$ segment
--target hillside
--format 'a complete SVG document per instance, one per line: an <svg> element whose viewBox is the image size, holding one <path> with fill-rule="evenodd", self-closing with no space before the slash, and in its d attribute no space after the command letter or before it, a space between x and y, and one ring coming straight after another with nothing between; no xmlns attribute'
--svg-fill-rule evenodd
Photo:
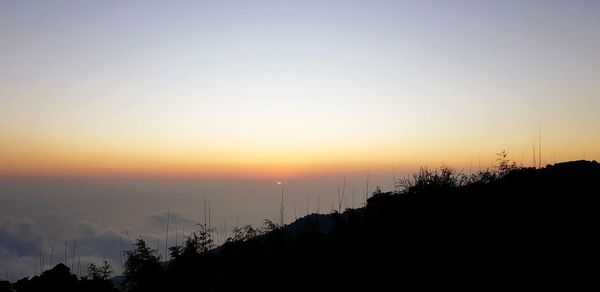
<svg viewBox="0 0 600 292"><path fill-rule="evenodd" d="M591 271L583 267L593 263L590 255L597 247L593 234L598 230L598 183L600 179L600 164L593 162L578 161L549 166L541 170L513 168L503 173L483 173L469 183L458 187L459 175L451 174L445 181L443 172L427 186L415 185L401 193L376 193L369 200L366 208L346 211L342 214L312 215L282 229L277 229L265 235L229 243L222 247L216 255L200 256L196 261L172 263L166 277L169 286L184 290L189 285L215 291L240 290L285 291L335 290L393 286L443 284L471 284L482 281L492 284L558 282L570 275L591 279Z"/></svg>
<svg viewBox="0 0 600 292"><path fill-rule="evenodd" d="M396 193L375 192L366 207L327 215L312 214L282 228L268 222L263 230L250 227L238 229L234 237L220 248L208 250L201 230L189 249L173 250L174 258L165 270L143 242L138 242L138 250L129 253L125 285L131 291L319 291L398 288L418 286L423 289L434 286L457 287L501 287L505 288L567 285L572 288L594 279L595 273L590 267L596 263L594 256L599 246L597 241L600 166L597 162L577 161L550 165L542 169L518 168L508 165L495 172L482 172L469 176L457 174L449 169L438 171L423 170L412 178L401 181L404 189Z"/></svg>

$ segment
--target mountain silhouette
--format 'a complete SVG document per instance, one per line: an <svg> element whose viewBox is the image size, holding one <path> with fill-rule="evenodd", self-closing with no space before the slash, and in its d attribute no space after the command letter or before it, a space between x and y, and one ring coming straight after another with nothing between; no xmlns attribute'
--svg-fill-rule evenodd
<svg viewBox="0 0 600 292"><path fill-rule="evenodd" d="M376 191L364 208L326 215L312 214L282 228L268 228L263 233L251 228L237 238L210 252L175 258L161 277L153 276L145 286L160 289L219 291L295 291L384 290L414 287L486 287L535 287L564 284L571 288L593 278L592 270L587 267L594 263L591 256L597 248L594 231L598 229L598 183L600 179L600 166L597 162L577 161L548 166L542 169L518 168L505 163L497 172L484 171L470 177L454 173L449 168L438 172L422 170L407 188L397 193Z"/></svg>
<svg viewBox="0 0 600 292"><path fill-rule="evenodd" d="M123 291L288 291L397 290L405 288L456 288L467 289L496 288L504 289L554 287L583 288L597 277L592 267L596 264L598 220L600 165L595 161L575 161L546 166L542 169L520 168L505 163L496 171L484 171L471 175L464 175L447 168L436 171L423 170L402 182L402 190L395 192L376 191L369 199L366 207L327 215L311 214L283 227L267 221L264 228L245 227L236 230L235 235L220 247L210 250L210 230L204 229L194 238L189 237L184 248L171 250L174 259L167 263L161 263L155 252L139 239L134 251L128 252ZM65 266L57 266L44 276L65 281L69 269ZM49 291L30 289L19 289L19 285L12 285L16 291Z"/></svg>

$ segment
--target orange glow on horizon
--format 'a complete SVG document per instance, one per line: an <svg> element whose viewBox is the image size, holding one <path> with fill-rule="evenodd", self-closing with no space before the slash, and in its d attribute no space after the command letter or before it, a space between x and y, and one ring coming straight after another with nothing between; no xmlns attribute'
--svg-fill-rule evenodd
<svg viewBox="0 0 600 292"><path fill-rule="evenodd" d="M334 176L346 173L370 171L384 173L390 173L393 165L398 173L410 173L422 166L434 168L445 165L468 171L491 167L495 164L496 153L504 149L509 152L509 158L519 165L532 166L531 136L527 137L528 133L513 136L510 132L488 140L473 134L454 135L447 133L440 137L425 136L419 137L394 137L362 139L336 139L306 140L295 137L295 133L289 133L279 141L274 137L252 137L236 138L199 145L178 137L161 140L155 137L143 139L105 139L101 137L60 136L38 133L38 135L21 136L4 134L0 139L0 176L86 177L215 178L254 178ZM580 140L558 139L559 135L548 133L543 145L543 164L580 159L597 160L600 154L596 149L582 147ZM588 140L587 145L600 144L600 141Z"/></svg>
<svg viewBox="0 0 600 292"><path fill-rule="evenodd" d="M463 151L452 149L450 145L422 147L417 150L398 147L370 147L376 150L363 149L341 148L337 151L324 147L318 151L286 149L276 152L272 150L261 151L253 149L189 151L170 151L151 147L138 151L101 151L97 149L51 147L47 145L4 143L4 149L0 149L0 176L82 177L183 178L254 178L331 176L343 173L368 171L385 173L390 172L393 164L397 173L411 172L422 166L436 168L444 164L463 170L476 170L480 167L485 168L492 167L495 162L495 153L500 150L490 150L480 154L466 147ZM596 153L588 151L587 157L556 148L547 147L543 164L576 159L595 159ZM521 151L509 149L510 159L521 165L527 166L531 164L531 150L523 147ZM444 148L451 148L444 153Z"/></svg>

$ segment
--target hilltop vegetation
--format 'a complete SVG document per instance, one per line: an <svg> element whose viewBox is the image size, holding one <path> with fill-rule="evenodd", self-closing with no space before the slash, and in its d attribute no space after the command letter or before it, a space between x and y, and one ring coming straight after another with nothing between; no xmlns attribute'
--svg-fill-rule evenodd
<svg viewBox="0 0 600 292"><path fill-rule="evenodd" d="M127 252L123 289L128 291L306 291L398 288L407 287L450 286L467 287L485 283L486 287L535 287L567 283L571 287L591 281L596 276L590 267L596 263L591 256L598 249L598 184L600 180L600 163L581 161L556 164L542 169L520 168L510 163L501 154L498 169L466 175L446 167L439 170L422 169L413 176L399 180L396 192L375 191L365 208L347 210L326 215L312 214L284 227L278 226L267 220L260 229L249 226L236 229L234 235L222 246L214 248L210 228L198 224L198 230L187 237L183 246L170 248L172 261L162 262L156 250L150 249L142 239L136 241L134 249ZM18 291L43 291L46 286L34 285L35 278L13 286ZM83 286L69 286L68 291L75 291ZM104 286L95 291L110 291Z"/></svg>

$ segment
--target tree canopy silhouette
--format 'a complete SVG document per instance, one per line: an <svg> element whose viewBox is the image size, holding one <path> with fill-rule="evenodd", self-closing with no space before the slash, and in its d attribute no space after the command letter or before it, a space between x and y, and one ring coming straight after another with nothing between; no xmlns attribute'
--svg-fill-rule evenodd
<svg viewBox="0 0 600 292"><path fill-rule="evenodd" d="M126 251L126 262L125 260L123 275L125 276L124 287L128 291L151 291L156 288L156 284L160 277L163 270L160 264L160 256L156 250L148 247L143 239L139 238L134 244L134 249L130 251Z"/></svg>

